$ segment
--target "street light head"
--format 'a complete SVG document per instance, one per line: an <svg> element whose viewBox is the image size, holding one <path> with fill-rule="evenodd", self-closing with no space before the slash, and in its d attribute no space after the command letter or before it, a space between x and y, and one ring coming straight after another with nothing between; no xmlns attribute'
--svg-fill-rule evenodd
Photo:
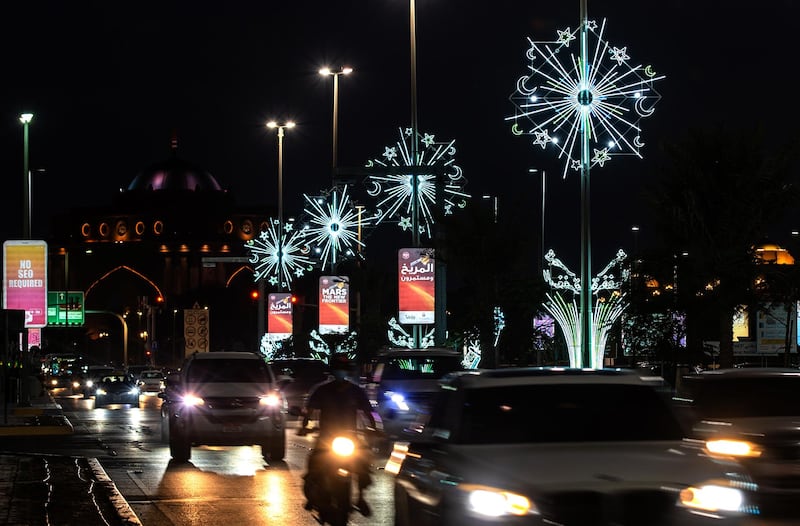
<svg viewBox="0 0 800 526"><path fill-rule="evenodd" d="M347 75L353 72L353 68L349 67L344 67L343 69L342 67L341 73Z"/></svg>
<svg viewBox="0 0 800 526"><path fill-rule="evenodd" d="M33 117L33 113L24 113L20 115L19 119L22 124L26 124L30 123Z"/></svg>
<svg viewBox="0 0 800 526"><path fill-rule="evenodd" d="M286 128L292 128L296 126L296 123L292 121L288 121L285 125Z"/></svg>
<svg viewBox="0 0 800 526"><path fill-rule="evenodd" d="M273 121L270 121L265 125L269 128L275 128L278 126L277 122Z"/></svg>
<svg viewBox="0 0 800 526"><path fill-rule="evenodd" d="M330 68L326 67L319 69L319 74L325 76L332 75Z"/></svg>

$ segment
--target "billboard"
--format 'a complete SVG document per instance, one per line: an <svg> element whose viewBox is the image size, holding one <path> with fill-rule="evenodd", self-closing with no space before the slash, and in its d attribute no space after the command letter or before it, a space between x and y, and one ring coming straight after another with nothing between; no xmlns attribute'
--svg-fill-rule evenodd
<svg viewBox="0 0 800 526"><path fill-rule="evenodd" d="M3 309L25 310L25 328L40 328L47 325L47 246L46 242L38 240L22 240L20 241L5 241L3 246L4 250L3 265L4 270L3 293Z"/></svg>
<svg viewBox="0 0 800 526"><path fill-rule="evenodd" d="M319 334L340 334L349 332L349 278L345 276L321 276L319 280Z"/></svg>
<svg viewBox="0 0 800 526"><path fill-rule="evenodd" d="M433 255L433 249L423 248L405 248L398 251L398 261L399 324L434 324L435 284L434 280L435 266Z"/></svg>
<svg viewBox="0 0 800 526"><path fill-rule="evenodd" d="M268 313L267 317L269 338L273 340L289 338L292 334L292 311L291 293L270 293L268 296Z"/></svg>

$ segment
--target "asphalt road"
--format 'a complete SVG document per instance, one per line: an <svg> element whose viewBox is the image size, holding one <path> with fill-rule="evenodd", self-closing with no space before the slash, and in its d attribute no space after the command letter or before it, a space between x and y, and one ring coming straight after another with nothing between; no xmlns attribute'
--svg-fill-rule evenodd
<svg viewBox="0 0 800 526"><path fill-rule="evenodd" d="M145 526L179 525L286 524L301 526L318 524L314 517L303 509L302 477L308 452L313 445L314 438L296 436L297 423L291 421L287 436L287 454L284 462L265 464L259 447L195 447L189 463L176 464L170 461L168 445L162 442L160 428L160 398L142 395L142 407L138 409L122 406L94 409L92 399L86 400L57 391L53 393L74 427L73 436L19 439L12 446L14 450L97 458L100 463ZM368 519L355 512L350 520L353 525L393 525L392 477L381 469L386 458L375 458L374 483L366 495L374 513Z"/></svg>

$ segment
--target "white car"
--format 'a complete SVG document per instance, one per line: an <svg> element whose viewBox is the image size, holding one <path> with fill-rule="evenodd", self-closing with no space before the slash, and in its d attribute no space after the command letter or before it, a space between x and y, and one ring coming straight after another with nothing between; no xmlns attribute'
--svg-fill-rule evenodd
<svg viewBox="0 0 800 526"><path fill-rule="evenodd" d="M139 376L139 385L142 392L152 392L157 393L163 391L165 387L165 376L161 370L153 369L155 370L146 370L141 372Z"/></svg>
<svg viewBox="0 0 800 526"><path fill-rule="evenodd" d="M753 486L737 462L706 456L702 443L684 439L682 429L664 396L635 374L624 371L532 368L467 371L451 375L443 381L428 422L418 428L418 436L407 444L397 444L385 469L395 473L395 524L399 526L451 525L561 525L624 526L641 525L744 524L758 512L749 506Z"/></svg>

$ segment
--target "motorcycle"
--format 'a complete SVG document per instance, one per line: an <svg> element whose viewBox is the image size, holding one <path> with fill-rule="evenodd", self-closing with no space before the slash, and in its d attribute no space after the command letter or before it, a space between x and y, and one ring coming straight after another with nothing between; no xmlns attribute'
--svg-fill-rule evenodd
<svg viewBox="0 0 800 526"><path fill-rule="evenodd" d="M352 502L353 486L362 470L369 470L369 450L355 433L340 433L330 437L320 437L309 459L309 468L306 477L305 489L308 500L307 509L317 513L316 519L321 524L329 524L333 526L345 526L354 507Z"/></svg>

